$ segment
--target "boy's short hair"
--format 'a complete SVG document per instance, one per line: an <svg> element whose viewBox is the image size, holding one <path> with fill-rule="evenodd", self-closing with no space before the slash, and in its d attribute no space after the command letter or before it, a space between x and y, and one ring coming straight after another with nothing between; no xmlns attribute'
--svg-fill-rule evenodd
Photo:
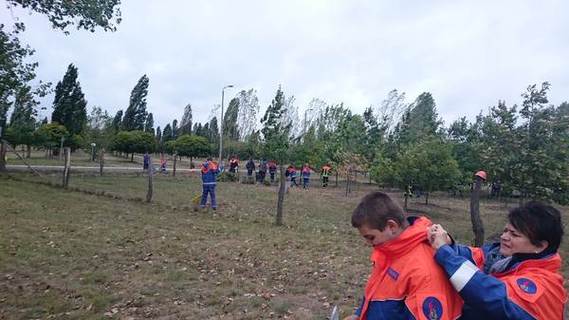
<svg viewBox="0 0 569 320"><path fill-rule="evenodd" d="M527 236L532 244L538 246L544 241L548 242L548 249L552 252L556 252L560 245L564 232L560 211L551 206L538 201L531 201L523 206L511 210L508 216L508 220L513 227L526 236Z"/></svg>
<svg viewBox="0 0 569 320"><path fill-rule="evenodd" d="M354 228L359 228L365 225L370 228L376 229L382 231L385 229L388 220L395 220L399 225L403 225L405 217L404 211L399 204L394 201L386 194L382 192L371 192L363 198L353 212L351 221Z"/></svg>

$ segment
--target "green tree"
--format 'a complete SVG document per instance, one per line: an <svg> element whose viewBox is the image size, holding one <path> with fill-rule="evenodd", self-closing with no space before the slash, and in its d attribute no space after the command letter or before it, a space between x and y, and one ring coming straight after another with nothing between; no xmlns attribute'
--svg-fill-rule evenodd
<svg viewBox="0 0 569 320"><path fill-rule="evenodd" d="M31 88L27 86L23 86L16 96L14 104L14 110L11 116L10 124L6 133L6 139L15 146L18 145L26 145L27 149L26 157L30 158L31 147L34 138L33 134L36 128L36 121L35 117L36 113L35 107L36 103L31 92Z"/></svg>
<svg viewBox="0 0 569 320"><path fill-rule="evenodd" d="M280 186L277 201L276 225L283 225L283 205L285 188L284 169L283 164L289 159L289 131L291 127L291 123L285 120L286 111L284 107L285 99L283 92L279 86L274 99L273 99L261 121L263 127L261 131L263 136L264 142L263 154L269 158L277 160L280 168Z"/></svg>
<svg viewBox="0 0 569 320"><path fill-rule="evenodd" d="M162 133L162 142L165 143L172 140L175 140L173 135L171 126L172 125L168 124L164 127L164 129Z"/></svg>
<svg viewBox="0 0 569 320"><path fill-rule="evenodd" d="M121 127L122 122L123 112L124 111L120 110L119 109L113 118L111 126L113 130L115 133L119 131Z"/></svg>
<svg viewBox="0 0 569 320"><path fill-rule="evenodd" d="M185 156L190 157L190 161L192 161L192 157L207 156L210 152L210 145L205 137L198 136L194 135L185 134L177 138L173 146L175 152L180 156Z"/></svg>
<svg viewBox="0 0 569 320"><path fill-rule="evenodd" d="M90 151L90 143L95 143L98 148L108 148L115 132L113 125L113 119L109 115L107 111L102 109L102 108L95 105L88 116L87 126L83 134L85 144L87 145L82 146Z"/></svg>
<svg viewBox="0 0 569 320"><path fill-rule="evenodd" d="M482 168L480 135L475 126L467 121L466 117L462 117L452 123L448 129L447 137L452 147L453 156L457 161L460 170L462 174L462 180L465 184L470 182L472 179L472 174L476 171Z"/></svg>
<svg viewBox="0 0 569 320"><path fill-rule="evenodd" d="M8 8L15 7L29 8L30 10L47 16L54 28L62 29L67 35L66 27L76 24L78 29L83 29L94 31L96 27L101 27L106 31L116 31L115 25L120 23L120 0L100 0L95 4L91 2L76 2L32 0L7 0ZM34 50L21 44L17 36L25 30L24 23L16 22L12 31L5 31L4 24L0 24L0 50L1 54L0 65L0 137L6 122L6 115L12 103L10 99L22 87L28 84L36 78L35 70L38 66L38 62L27 62L28 58L34 54ZM40 97L45 95L51 84L40 82L33 94Z"/></svg>
<svg viewBox="0 0 569 320"><path fill-rule="evenodd" d="M547 94L550 88L549 82L544 82L539 90L535 84L528 87L526 92L521 95L524 99L520 113L521 117L525 120L518 129L518 139L521 145L518 165L514 177L524 196L528 198L550 200L554 198L564 203L569 202L569 196L567 192L569 188L569 145L567 135L569 125L566 120L558 114L555 107L547 105L548 101Z"/></svg>
<svg viewBox="0 0 569 320"><path fill-rule="evenodd" d="M155 135L157 143L160 145L162 144L162 133L161 128L159 125L156 130L156 135Z"/></svg>
<svg viewBox="0 0 569 320"><path fill-rule="evenodd" d="M426 192L426 204L428 204L429 194L434 191L441 190L446 190L454 185L457 181L460 175L457 162L453 159L450 145L444 143L438 139L428 139L414 144L408 145L408 147L400 152L394 161L387 159L381 159L374 164L373 175L380 183L392 183L403 190L407 190L408 186L414 185L419 187Z"/></svg>
<svg viewBox="0 0 569 320"><path fill-rule="evenodd" d="M239 110L237 120L238 131L240 135L240 139L243 141L247 141L247 139L255 130L257 123L257 115L259 112L259 107L260 109L258 98L254 89L247 90L249 91L242 90L237 96L239 103Z"/></svg>
<svg viewBox="0 0 569 320"><path fill-rule="evenodd" d="M192 123L193 117L192 112L192 108L191 104L188 103L184 109L184 111L180 125L180 132L182 135L187 134L191 134L192 132Z"/></svg>
<svg viewBox="0 0 569 320"><path fill-rule="evenodd" d="M438 135L440 126L442 122L439 118L436 109L436 104L431 94L426 92L419 95L415 101L408 107L396 129L396 133L399 145L418 143L424 139Z"/></svg>
<svg viewBox="0 0 569 320"><path fill-rule="evenodd" d="M177 139L177 138L179 135L179 130L178 123L177 119L174 119L172 123L172 135L173 139Z"/></svg>
<svg viewBox="0 0 569 320"><path fill-rule="evenodd" d="M41 126L34 133L34 143L39 146L45 147L47 150L51 150L55 148L59 147L62 137L66 141L69 139L70 135L66 128L64 126L57 123L49 123Z"/></svg>
<svg viewBox="0 0 569 320"><path fill-rule="evenodd" d="M204 126L204 132L207 136L208 140L217 147L218 145L219 147L219 129L217 117L213 117L210 121L209 123L205 125ZM206 130L205 128L208 124L209 129L210 130Z"/></svg>
<svg viewBox="0 0 569 320"><path fill-rule="evenodd" d="M122 130L127 131L138 130L143 131L146 120L147 115L146 104L147 106L146 99L148 92L149 80L147 76L143 75L139 80L136 85L131 92L129 105L124 114L122 125Z"/></svg>
<svg viewBox="0 0 569 320"><path fill-rule="evenodd" d="M368 162L373 162L375 157L377 148L383 143L384 132L380 126L380 124L371 107L369 107L364 111L363 118L366 132L365 137L365 145L364 154Z"/></svg>
<svg viewBox="0 0 569 320"><path fill-rule="evenodd" d="M239 98L233 98L230 102L224 116L223 123L223 130L224 136L231 140L235 141L239 139L238 121L239 107Z"/></svg>
<svg viewBox="0 0 569 320"><path fill-rule="evenodd" d="M122 131L117 134L114 139L111 146L112 150L123 152L127 154L131 154L131 161L133 161L134 153L154 152L156 148L156 142L153 135L148 132L134 130L132 131Z"/></svg>
<svg viewBox="0 0 569 320"><path fill-rule="evenodd" d="M75 24L78 29L84 29L93 32L99 27L106 31L116 31L116 24L121 23L120 0L99 0L95 3L91 1L83 2L54 1L32 0L7 0L8 4L12 6L19 6L41 14L47 16L53 28L62 30L67 34L66 28Z"/></svg>
<svg viewBox="0 0 569 320"><path fill-rule="evenodd" d="M70 64L64 76L62 81L58 82L55 91L55 96L53 104L52 122L57 122L65 126L71 134L81 134L87 122L87 113L86 108L87 102L82 91L80 84L77 79L78 77L78 69L72 64Z"/></svg>
<svg viewBox="0 0 569 320"><path fill-rule="evenodd" d="M146 118L146 119L144 127L144 131L147 132L151 133L153 135L155 134L154 129L154 125L153 114L151 113L150 112Z"/></svg>

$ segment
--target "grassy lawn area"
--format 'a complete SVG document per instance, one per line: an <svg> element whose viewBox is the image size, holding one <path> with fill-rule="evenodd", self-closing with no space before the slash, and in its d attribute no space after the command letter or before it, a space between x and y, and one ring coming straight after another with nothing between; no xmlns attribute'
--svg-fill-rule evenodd
<svg viewBox="0 0 569 320"><path fill-rule="evenodd" d="M197 176L183 174L177 177L155 176L154 203L148 204L134 199L145 197L147 178L142 176L71 176L70 187L88 191L105 191L106 197L62 189L30 182L36 180L60 180L56 175L41 178L18 174L18 180L0 176L0 300L0 319L64 318L69 319L98 319L112 317L118 319L158 318L163 319L258 319L262 318L325 319L335 303L341 307L343 317L351 313L361 295L369 271L368 250L350 224L351 211L366 192L374 189L370 186L361 186L347 198L342 188L291 190L285 201L284 228L273 225L276 202L276 187L223 183L218 184L219 211L192 211L190 200L202 190ZM409 206L415 210L425 212L434 220L447 226L458 241L468 243L472 238L468 200L436 195L431 197L432 204L425 206L422 199L413 199ZM480 208L487 236L502 230L507 209L503 203L484 201ZM568 257L569 247L565 241L561 248L563 257Z"/></svg>

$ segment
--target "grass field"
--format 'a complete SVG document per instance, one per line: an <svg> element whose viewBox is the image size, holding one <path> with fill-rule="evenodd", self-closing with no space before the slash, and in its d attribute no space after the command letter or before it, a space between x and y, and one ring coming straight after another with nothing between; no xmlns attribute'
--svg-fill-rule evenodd
<svg viewBox="0 0 569 320"><path fill-rule="evenodd" d="M140 201L145 197L147 178L142 176L73 176L70 181L71 191L36 183L40 181L59 181L58 176L36 177L20 174L0 177L0 319L99 319L103 318L128 319L150 318L167 319L259 319L276 318L299 319L325 319L335 303L341 307L343 317L352 312L362 292L369 271L368 250L350 224L350 214L360 198L375 187L361 186L347 198L343 188L291 190L285 201L284 227L273 225L276 202L276 187L219 182L218 189L219 211L194 211L190 200L201 191L200 180L196 176L182 175L177 177L155 176L155 196L152 205ZM431 205L425 206L422 199L412 199L410 207L447 226L458 241L468 243L473 238L468 211L468 200L436 195L431 197ZM508 207L501 203L484 201L480 206L488 237L502 229ZM561 250L564 258L569 254L569 247L565 241Z"/></svg>

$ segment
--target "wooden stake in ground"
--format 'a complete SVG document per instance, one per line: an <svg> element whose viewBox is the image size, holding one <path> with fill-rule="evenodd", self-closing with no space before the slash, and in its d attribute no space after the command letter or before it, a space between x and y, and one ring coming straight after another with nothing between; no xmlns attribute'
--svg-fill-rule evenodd
<svg viewBox="0 0 569 320"><path fill-rule="evenodd" d="M480 247L484 244L484 229L482 221L480 217L480 212L479 208L480 196L481 183L485 180L485 174L482 170L476 173L474 180L474 184L471 196L470 209L472 226L475 237L475 246Z"/></svg>
<svg viewBox="0 0 569 320"><path fill-rule="evenodd" d="M173 176L176 176L176 171L177 159L177 155L178 154L174 153L173 171Z"/></svg>
<svg viewBox="0 0 569 320"><path fill-rule="evenodd" d="M103 176L104 162L105 149L104 148L100 150L99 161L99 172L100 176Z"/></svg>
<svg viewBox="0 0 569 320"><path fill-rule="evenodd" d="M63 176L63 187L66 188L68 187L69 181L71 162L71 158L70 156L71 150L69 147L65 147L64 150L64 154L65 158Z"/></svg>
<svg viewBox="0 0 569 320"><path fill-rule="evenodd" d="M283 223L283 204L285 192L285 171L284 167L281 163L279 166L280 171L279 188L277 205L276 224L276 225L281 226Z"/></svg>
<svg viewBox="0 0 569 320"><path fill-rule="evenodd" d="M6 158L7 148L7 144L2 140L0 143L0 171L6 171Z"/></svg>
<svg viewBox="0 0 569 320"><path fill-rule="evenodd" d="M151 155L149 160L148 175L148 188L146 198L147 203L152 201L153 193L153 178L154 168L152 160L152 159Z"/></svg>

